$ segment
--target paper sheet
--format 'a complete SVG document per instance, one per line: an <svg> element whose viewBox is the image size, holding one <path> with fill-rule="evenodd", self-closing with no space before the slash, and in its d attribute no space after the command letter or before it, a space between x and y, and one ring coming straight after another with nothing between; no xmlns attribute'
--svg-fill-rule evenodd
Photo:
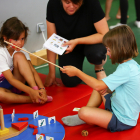
<svg viewBox="0 0 140 140"><path fill-rule="evenodd" d="M61 37L58 35L54 33L53 33L51 37L44 43L43 48L45 48L57 54L62 55L64 53L68 46L61 47L63 46L60 46L68 41L68 40L62 37Z"/></svg>

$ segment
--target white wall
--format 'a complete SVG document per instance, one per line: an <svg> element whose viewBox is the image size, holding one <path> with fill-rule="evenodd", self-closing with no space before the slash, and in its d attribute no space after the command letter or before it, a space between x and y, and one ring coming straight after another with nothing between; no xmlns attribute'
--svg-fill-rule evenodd
<svg viewBox="0 0 140 140"><path fill-rule="evenodd" d="M30 32L26 42L25 47L28 51L33 52L42 48L44 41L43 37L41 33L37 33L36 30L37 23L39 23L43 22L46 29L46 8L48 0L0 0L0 28L5 20L11 17L15 16L19 18L25 25L29 27ZM44 33L46 38L47 38L47 35L46 30Z"/></svg>

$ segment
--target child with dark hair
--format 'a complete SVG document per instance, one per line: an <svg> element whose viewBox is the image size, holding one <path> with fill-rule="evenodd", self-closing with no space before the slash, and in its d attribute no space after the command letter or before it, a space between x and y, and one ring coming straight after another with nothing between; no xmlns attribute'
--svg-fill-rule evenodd
<svg viewBox="0 0 140 140"><path fill-rule="evenodd" d="M18 18L14 17L12 17L5 21L0 31L0 102L7 103L38 103L43 104L47 102L48 101L52 101L52 97L51 96L47 96L46 91L40 78L38 74L32 65L30 59L29 54L22 51L5 43L4 40L16 45L17 46L21 48L23 47L28 35L28 27L25 26ZM25 96L20 94L22 91L28 94L30 96ZM25 85L25 82L27 82L29 86Z"/></svg>
<svg viewBox="0 0 140 140"><path fill-rule="evenodd" d="M94 90L87 104L87 106L83 107L79 110L78 115L64 117L62 120L66 125L73 126L83 124L83 123L94 124L107 129L112 132L126 130L131 128L137 125L137 121L139 116L140 108L140 66L133 58L138 55L138 51L136 42L135 37L132 31L129 26L124 25L115 28L109 31L103 38L103 43L107 49L107 54L110 58L113 64L117 63L119 64L115 72L111 74L107 77L102 79L103 80L98 80L92 77L87 75L78 69L72 66L66 66L60 70L70 76L77 76L87 84L94 89ZM103 101L106 110L98 108L102 102Z"/></svg>

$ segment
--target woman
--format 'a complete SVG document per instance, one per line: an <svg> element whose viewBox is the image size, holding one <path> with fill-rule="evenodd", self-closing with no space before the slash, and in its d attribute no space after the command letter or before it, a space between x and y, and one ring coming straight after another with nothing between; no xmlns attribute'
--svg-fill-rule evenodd
<svg viewBox="0 0 140 140"><path fill-rule="evenodd" d="M101 79L105 77L106 77L106 75L104 71L103 66L105 64L106 58L106 49L103 45L102 43L102 39L104 35L109 30L108 27L103 10L102 9L98 0L49 0L47 7L47 15L46 19L47 27L47 34L48 38L54 33L55 33L69 40L71 40L66 43L62 46L68 45L69 47L67 49L65 54L58 57L59 65L62 67L68 65L72 65L76 67L81 70L82 70L83 63L85 56L89 62L95 65L95 70L97 78L97 79ZM64 85L69 87L73 87L79 84L82 81L77 77L69 77L61 72L60 71L61 78ZM49 72L46 79L45 84L45 86L49 86L53 84L57 84L55 78L55 68L53 65L49 65ZM55 63L56 59L56 54L48 50L47 51L48 60L54 63Z"/></svg>

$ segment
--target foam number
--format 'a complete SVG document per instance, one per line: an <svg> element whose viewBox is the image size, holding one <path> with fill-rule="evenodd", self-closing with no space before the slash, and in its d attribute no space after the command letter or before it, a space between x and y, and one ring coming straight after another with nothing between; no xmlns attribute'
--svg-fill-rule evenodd
<svg viewBox="0 0 140 140"><path fill-rule="evenodd" d="M33 117L35 120L38 116L38 110L33 113Z"/></svg>
<svg viewBox="0 0 140 140"><path fill-rule="evenodd" d="M44 136L42 135L36 134L36 140L44 140Z"/></svg>
<svg viewBox="0 0 140 140"><path fill-rule="evenodd" d="M42 120L38 120L38 123L39 127L46 126L46 120L44 119L40 119Z"/></svg>
<svg viewBox="0 0 140 140"><path fill-rule="evenodd" d="M49 117L48 120L48 124L52 124L57 122L56 121L55 116L51 117Z"/></svg>
<svg viewBox="0 0 140 140"><path fill-rule="evenodd" d="M52 137L46 136L46 140L54 140L54 138Z"/></svg>

